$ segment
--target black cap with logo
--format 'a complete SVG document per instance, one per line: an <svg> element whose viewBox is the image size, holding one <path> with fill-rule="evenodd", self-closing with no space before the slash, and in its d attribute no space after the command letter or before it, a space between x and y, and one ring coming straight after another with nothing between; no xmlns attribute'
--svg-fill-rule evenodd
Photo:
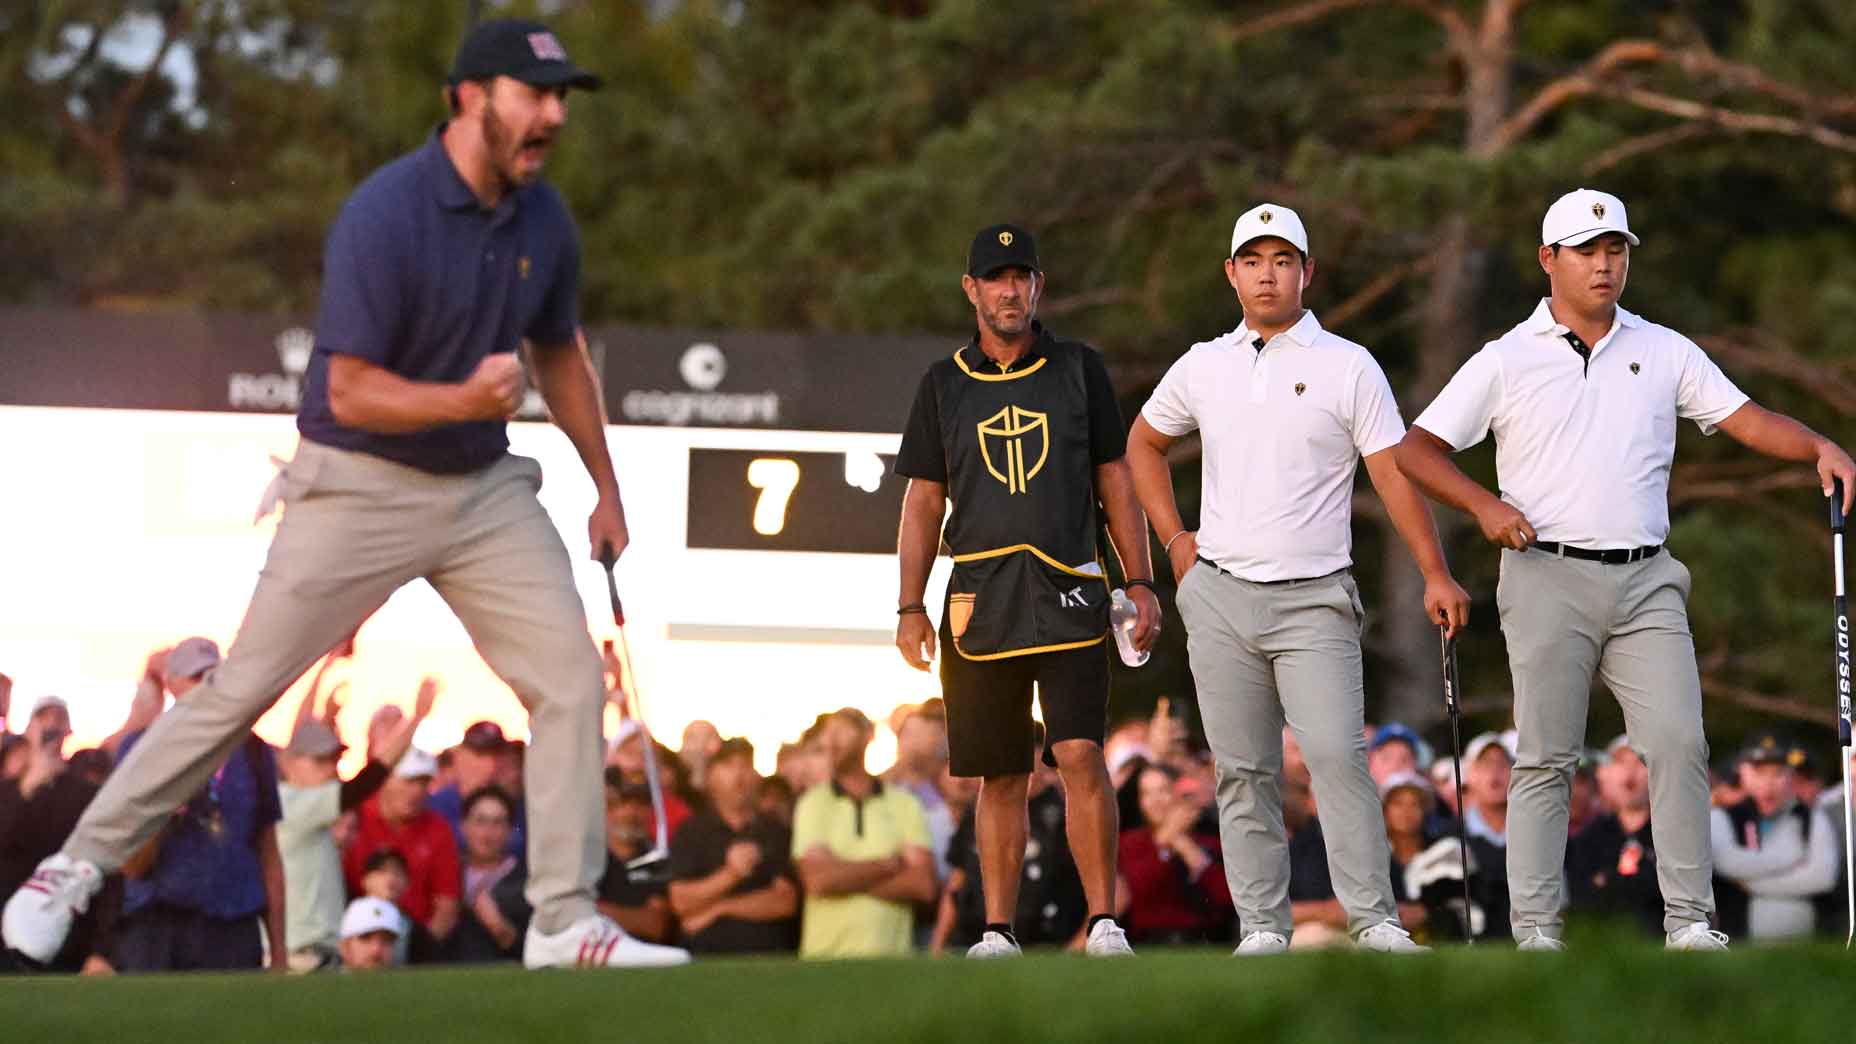
<svg viewBox="0 0 1856 1044"><path fill-rule="evenodd" d="M507 76L537 87L570 87L594 91L601 85L600 78L572 64L557 37L545 26L538 22L513 19L497 19L484 22L472 29L460 46L448 79L449 84Z"/></svg>
<svg viewBox="0 0 1856 1044"><path fill-rule="evenodd" d="M1806 760L1806 753L1803 748L1775 732L1763 731L1751 735L1740 753L1739 760L1744 763L1755 764L1764 763L1781 764L1794 769L1800 768Z"/></svg>
<svg viewBox="0 0 1856 1044"><path fill-rule="evenodd" d="M985 278L1005 267L1022 267L1034 272L1040 271L1034 236L1028 231L1013 224L999 224L983 229L975 236L968 253L967 274L975 278Z"/></svg>

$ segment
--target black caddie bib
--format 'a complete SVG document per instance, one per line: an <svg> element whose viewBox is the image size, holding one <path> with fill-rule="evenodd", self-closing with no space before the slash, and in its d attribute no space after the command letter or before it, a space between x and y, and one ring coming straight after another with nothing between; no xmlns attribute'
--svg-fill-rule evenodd
<svg viewBox="0 0 1856 1044"><path fill-rule="evenodd" d="M943 536L953 553L954 568L948 589L948 629L961 656L973 660L988 660L1089 646L1105 640L1108 624L1108 586L1096 552L1097 521L1088 404L1081 348L1046 338L1039 345L1048 353L1002 373L989 359L980 368L969 367L964 353L955 355L956 368L946 371L937 395L952 511Z"/></svg>

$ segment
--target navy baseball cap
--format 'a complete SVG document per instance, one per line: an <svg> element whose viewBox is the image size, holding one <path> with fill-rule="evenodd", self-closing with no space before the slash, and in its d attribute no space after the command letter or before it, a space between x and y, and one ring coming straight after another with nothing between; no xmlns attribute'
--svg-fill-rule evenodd
<svg viewBox="0 0 1856 1044"><path fill-rule="evenodd" d="M570 87L596 91L601 84L600 78L573 65L557 36L539 22L514 19L496 19L483 22L470 31L459 48L448 81L452 85L471 80L487 80L506 75L535 87Z"/></svg>
<svg viewBox="0 0 1856 1044"><path fill-rule="evenodd" d="M1368 750L1376 750L1390 743L1401 742L1407 745L1415 755L1420 751L1420 739L1410 728L1399 722L1389 722L1377 727Z"/></svg>
<svg viewBox="0 0 1856 1044"><path fill-rule="evenodd" d="M974 238L968 253L967 274L975 278L985 278L1003 268L1017 266L1036 272L1040 271L1034 236L1028 231L1013 224L998 224L981 230Z"/></svg>

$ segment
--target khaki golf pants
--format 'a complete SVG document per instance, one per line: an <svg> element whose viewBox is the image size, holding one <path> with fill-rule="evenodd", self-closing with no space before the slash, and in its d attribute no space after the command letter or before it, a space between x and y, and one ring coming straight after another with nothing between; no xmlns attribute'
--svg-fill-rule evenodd
<svg viewBox="0 0 1856 1044"><path fill-rule="evenodd" d="M529 899L542 932L555 932L594 912L594 889L605 862L602 777L604 680L562 539L536 499L542 472L535 460L508 454L478 473L439 475L304 440L282 476L286 508L237 637L224 661L159 718L103 787L64 846L67 853L113 871L156 832L169 814L196 793L260 717L301 674L408 582L425 578L457 615L486 662L512 688L530 714L532 740L524 777L529 819Z"/></svg>
<svg viewBox="0 0 1856 1044"><path fill-rule="evenodd" d="M1282 732L1285 722L1294 731L1310 771L1335 895L1347 913L1351 935L1398 916L1390 875L1390 856L1381 803L1366 763L1362 656L1359 641L1365 617L1352 576L1344 571L1313 579L1265 584L1243 580L1200 562L1189 571L1179 587L1177 603L1188 633L1188 649L1202 720L1216 761L1221 844L1228 885L1243 930L1291 934L1290 866L1279 779L1283 765Z"/></svg>
<svg viewBox="0 0 1856 1044"><path fill-rule="evenodd" d="M1692 582L1687 568L1666 551L1636 563L1617 565L1563 558L1542 551L1502 551L1498 604L1513 677L1518 743L1509 793L1507 854L1512 926L1517 940L1540 934L1558 938L1562 928L1562 880L1567 838L1571 781L1584 743L1591 685L1595 672L1619 701L1631 746L1648 768L1654 849L1668 932L1708 918L1713 909L1709 828L1708 746L1703 732L1702 699L1695 652L1685 609Z"/></svg>

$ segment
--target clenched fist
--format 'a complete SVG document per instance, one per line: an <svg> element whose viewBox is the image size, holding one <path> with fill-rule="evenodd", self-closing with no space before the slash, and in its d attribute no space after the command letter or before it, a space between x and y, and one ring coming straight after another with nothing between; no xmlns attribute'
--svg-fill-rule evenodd
<svg viewBox="0 0 1856 1044"><path fill-rule="evenodd" d="M486 356L462 386L465 397L465 412L470 420L505 420L514 416L523 401L524 387L523 370L517 355L511 352L499 352Z"/></svg>

